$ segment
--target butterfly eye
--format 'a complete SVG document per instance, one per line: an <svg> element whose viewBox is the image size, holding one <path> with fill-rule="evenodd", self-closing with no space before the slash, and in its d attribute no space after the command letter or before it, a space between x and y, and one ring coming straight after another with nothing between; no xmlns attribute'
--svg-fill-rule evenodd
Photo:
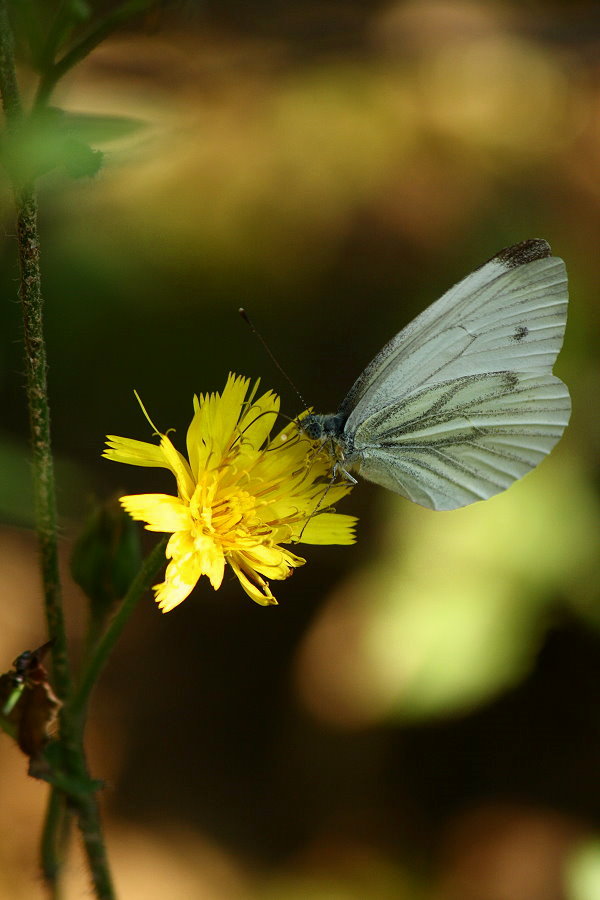
<svg viewBox="0 0 600 900"><path fill-rule="evenodd" d="M308 437L313 440L319 440L324 437L323 426L320 416L316 416L311 414L304 418L301 423L301 428Z"/></svg>

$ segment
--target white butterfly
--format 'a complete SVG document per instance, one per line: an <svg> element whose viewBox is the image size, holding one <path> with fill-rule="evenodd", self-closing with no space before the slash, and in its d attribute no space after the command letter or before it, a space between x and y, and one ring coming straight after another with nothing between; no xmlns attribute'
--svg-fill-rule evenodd
<svg viewBox="0 0 600 900"><path fill-rule="evenodd" d="M536 466L559 440L570 418L570 397L566 385L551 372L563 342L568 304L567 276L564 261L552 255L547 241L532 238L502 251L456 285L402 330L377 355L353 385L336 414L306 416L301 423L306 434L329 449L338 469L352 480L351 470L428 508L448 511L500 493Z"/></svg>

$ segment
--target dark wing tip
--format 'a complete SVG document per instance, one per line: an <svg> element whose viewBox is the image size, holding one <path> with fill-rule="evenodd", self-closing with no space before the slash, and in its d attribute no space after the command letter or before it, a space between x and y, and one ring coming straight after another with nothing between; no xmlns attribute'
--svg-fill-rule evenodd
<svg viewBox="0 0 600 900"><path fill-rule="evenodd" d="M552 255L552 251L548 242L542 239L530 239L499 251L489 262L499 261L510 269L518 267L536 260L546 258Z"/></svg>

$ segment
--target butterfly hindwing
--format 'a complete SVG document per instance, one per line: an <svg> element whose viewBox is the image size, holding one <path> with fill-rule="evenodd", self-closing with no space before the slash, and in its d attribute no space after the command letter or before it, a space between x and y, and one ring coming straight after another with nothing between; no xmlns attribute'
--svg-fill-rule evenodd
<svg viewBox="0 0 600 900"><path fill-rule="evenodd" d="M549 373L517 373L508 371L482 375L466 376L425 388L367 418L355 432L353 452L364 477L431 509L454 509L499 493L536 466L559 440L569 419L570 405L568 390L560 380Z"/></svg>

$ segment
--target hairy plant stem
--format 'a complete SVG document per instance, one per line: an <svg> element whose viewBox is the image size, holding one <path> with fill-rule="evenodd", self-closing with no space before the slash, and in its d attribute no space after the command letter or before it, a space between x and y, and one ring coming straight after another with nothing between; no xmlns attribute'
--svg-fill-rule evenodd
<svg viewBox="0 0 600 900"><path fill-rule="evenodd" d="M37 200L33 185L13 184L16 204L17 246L20 272L19 293L23 315L26 381L32 451L36 522L41 558L41 564L48 632L53 641L52 653L55 692L63 702L69 696L71 684L58 562L58 551L54 475L50 438L50 428L46 373L47 367L43 330L41 280L37 223ZM14 132L19 126L23 117L15 67L12 34L8 17L6 0L0 0L0 89L5 114L7 131Z"/></svg>
<svg viewBox="0 0 600 900"><path fill-rule="evenodd" d="M17 221L17 239L20 274L19 296L22 304L27 396L28 400L34 484L36 523L40 552L48 633L52 641L53 680L57 695L63 701L68 699L71 689L71 681L58 561L57 521L46 373L47 368L43 327L43 309L39 257L39 241L37 225L37 203L34 187L30 185L16 189Z"/></svg>
<svg viewBox="0 0 600 900"><path fill-rule="evenodd" d="M16 206L18 255L20 272L19 291L23 315L26 390L29 413L34 485L36 525L39 544L48 633L52 641L53 682L56 693L63 702L60 714L60 742L65 773L75 779L86 780L87 770L82 741L82 722L70 712L69 701L72 687L58 563L57 520L46 372L47 368L43 326L43 309L37 221L37 199L34 185L13 182ZM97 801L93 791L69 796L70 803L76 809L96 895L101 900L115 900L101 831ZM17 131L23 119L14 58L13 40L6 0L0 0L0 88L8 133ZM44 834L45 847L56 846L55 829L61 817L56 814L58 799L51 799ZM58 870L51 873L48 866L46 873L50 889L56 897ZM59 854L54 852L54 864L59 860Z"/></svg>
<svg viewBox="0 0 600 900"><path fill-rule="evenodd" d="M58 900L60 893L59 879L63 861L63 855L67 841L70 818L66 806L66 799L64 794L53 786L49 793L45 820L41 840L41 867L44 880L51 889L53 900Z"/></svg>
<svg viewBox="0 0 600 900"><path fill-rule="evenodd" d="M147 590L164 560L165 539L157 545L146 560L114 617L92 648L77 689L73 689L59 574L56 505L47 385L47 367L44 337L36 189L34 183L24 183L12 172L16 209L17 243L20 274L19 293L23 314L25 369L32 449L36 526L39 544L48 634L52 641L52 665L54 690L63 703L59 715L58 762L47 777L51 786L41 844L42 871L52 898L58 900L60 893L60 873L72 815L76 815L83 842L97 900L115 900L95 792L98 786L89 777L83 743L84 726L90 693L116 642L143 593ZM127 0L104 18L77 44L58 61L46 57L34 107L47 104L58 80L118 26L153 4L156 0ZM24 120L14 61L13 39L6 0L0 0L0 90L8 135L17 134ZM68 8L63 4L45 48L46 56L53 56L63 34L68 31ZM10 723L1 722L2 727L11 732Z"/></svg>

